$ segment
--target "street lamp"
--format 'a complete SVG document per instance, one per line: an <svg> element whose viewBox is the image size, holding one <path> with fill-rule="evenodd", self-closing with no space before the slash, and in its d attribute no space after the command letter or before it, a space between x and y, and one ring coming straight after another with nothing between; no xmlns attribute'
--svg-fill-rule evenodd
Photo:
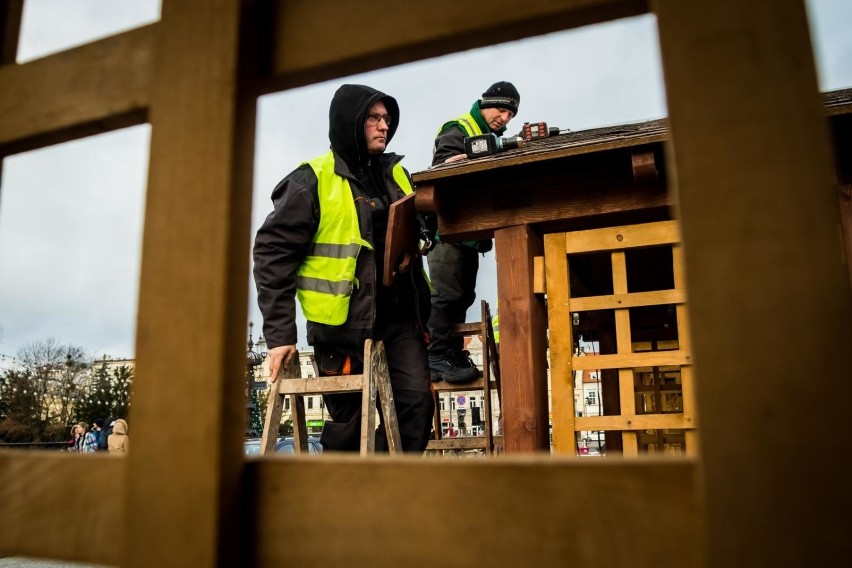
<svg viewBox="0 0 852 568"><path fill-rule="evenodd" d="M259 336L257 342L254 342L252 336L253 322L249 322L249 331L247 343L247 356L246 360L247 364L246 376L247 390L247 408L248 418L246 432L246 437L254 437L259 436L262 429L262 424L257 401L257 391L266 388L266 381L255 382L255 368L263 362L267 355L267 345L263 337Z"/></svg>

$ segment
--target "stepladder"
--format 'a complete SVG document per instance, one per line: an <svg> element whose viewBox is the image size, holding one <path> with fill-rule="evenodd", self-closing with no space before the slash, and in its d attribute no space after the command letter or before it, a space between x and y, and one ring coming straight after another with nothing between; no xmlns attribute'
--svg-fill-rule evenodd
<svg viewBox="0 0 852 568"><path fill-rule="evenodd" d="M487 456L494 454L502 446L499 434L499 427L495 429L494 408L492 394L496 393L498 408L501 408L500 388L499 352L495 341L492 318L488 302L481 300L481 321L453 326L452 335L465 337L478 336L482 346L482 376L471 382L459 384L442 381L432 383L431 388L435 402L434 427L433 437L427 445L427 452L455 453L479 450ZM441 409L442 403L450 415L447 423L453 423L454 410L460 427L462 419L467 418L473 428L481 432L474 435L466 435L466 428L453 428L448 433L444 432L444 421ZM471 393L481 393L481 399L475 403ZM473 424L477 407L479 411L479 423Z"/></svg>
<svg viewBox="0 0 852 568"><path fill-rule="evenodd" d="M279 376L270 389L261 443L261 455L272 453L275 447L285 404L285 398L289 397L292 421L295 453L308 454L308 442L304 396L358 392L362 393L360 445L360 455L364 456L375 453L375 438L377 423L377 399L381 405L389 453L393 454L402 453L402 447L385 350L383 342L367 339L364 348L364 369L362 374L348 375L302 377L300 361L297 353L288 366L279 372Z"/></svg>

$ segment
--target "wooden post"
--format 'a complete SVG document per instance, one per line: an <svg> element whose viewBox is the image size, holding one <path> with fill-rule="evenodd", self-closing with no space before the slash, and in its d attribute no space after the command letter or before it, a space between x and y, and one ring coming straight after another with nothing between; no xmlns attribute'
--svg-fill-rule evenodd
<svg viewBox="0 0 852 568"><path fill-rule="evenodd" d="M527 224L500 230L495 233L495 247L497 263L498 299L501 329L500 342L500 366L502 390L504 444L506 452L530 452L538 450L549 451L549 431L547 389L546 311L543 300L533 292L533 257L543 255L543 240Z"/></svg>
<svg viewBox="0 0 852 568"><path fill-rule="evenodd" d="M240 0L226 0L213 4L197 1L164 1L159 27L156 72L151 93L152 140L145 224L137 337L137 379L134 383L134 446L129 455L127 524L124 566L240 566L243 543L240 478L243 469L242 440L247 417L244 391L246 306L255 100L239 90L251 82L239 75Z"/></svg>
<svg viewBox="0 0 852 568"><path fill-rule="evenodd" d="M676 198L682 227L704 471L710 566L833 566L852 553L848 519L852 494L843 448L852 389L852 297L839 237L839 216L824 114L820 104L804 3L800 0L715 1L659 0L653 3L657 14L670 117ZM813 404L818 417L809 432L802 420Z"/></svg>

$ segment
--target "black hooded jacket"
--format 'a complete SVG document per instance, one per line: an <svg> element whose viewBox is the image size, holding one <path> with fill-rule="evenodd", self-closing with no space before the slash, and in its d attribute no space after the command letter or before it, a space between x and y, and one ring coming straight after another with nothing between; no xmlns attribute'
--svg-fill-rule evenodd
<svg viewBox="0 0 852 568"><path fill-rule="evenodd" d="M387 134L388 145L398 127L399 108L395 99L370 87L359 85L342 85L335 94L329 109L329 137L335 161L335 173L348 179L356 206L362 238L374 245L374 251L362 248L355 267L358 284L351 297L347 320L338 327L308 321L308 344L361 352L364 340L372 336L376 325L402 320L415 321L424 331L430 310L429 291L418 259L408 272L398 276L390 288L381 284L381 271L389 204L404 196L392 176L392 168L403 158L392 153L370 155L366 149L365 128L366 116L372 105L381 100L392 118ZM321 213L318 195L318 180L310 166L304 163L278 183L272 194L274 209L257 232L254 249L254 275L258 293L258 301L264 320L264 334L269 348L297 343L295 299L297 271L306 255L312 239L318 228Z"/></svg>

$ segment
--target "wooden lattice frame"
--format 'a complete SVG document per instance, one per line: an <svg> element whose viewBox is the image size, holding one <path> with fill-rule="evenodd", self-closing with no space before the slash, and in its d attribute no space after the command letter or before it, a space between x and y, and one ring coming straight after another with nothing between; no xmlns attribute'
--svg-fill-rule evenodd
<svg viewBox="0 0 852 568"><path fill-rule="evenodd" d="M686 429L688 455L697 455L694 385L690 355L683 262L678 227L675 221L660 222L545 235L545 268L551 338L559 337L563 340L551 342L553 426L553 440L556 453L576 455L575 431L621 430L624 456L635 456L638 452L637 430ZM684 412L676 414L636 414L634 368L672 366L680 370ZM677 350L634 352L631 336L629 308L673 303L676 307L679 344ZM615 416L576 417L573 372L579 370L596 370L617 368L620 397L620 414ZM630 248L672 245L674 289L633 293L628 293L625 251ZM614 310L615 316L617 354L576 356L570 314L592 310ZM613 295L571 298L569 282L569 256L573 254L609 251L611 257Z"/></svg>
<svg viewBox="0 0 852 568"><path fill-rule="evenodd" d="M852 300L837 232L837 205L804 5L801 0L545 0L509 1L437 0L430 2L299 0L285 2L164 0L160 22L22 65L13 64L22 0L6 0L0 7L0 156L133 124L152 123L152 138L140 291L132 454L125 460L0 452L0 552L132 566L351 565L401 564L430 567L439 563L555 566L672 566L833 565L850 554L845 522L851 494L836 446L851 395ZM666 461L627 460L590 464L554 459L500 459L487 464L384 460L242 460L241 448L243 344L255 112L257 95L410 61L652 11L657 17L671 128L670 167L684 239L689 288L695 368L714 381L701 385L702 458ZM790 458L799 445L798 389L833 393L822 402L824 436L811 441L811 460ZM525 260L504 275L531 282L531 253L541 246L532 227L512 227L495 233L495 242ZM507 317L502 323L501 365L517 375L526 332ZM533 325L532 285L500 299L503 312L520 306ZM732 323L753 348L742 351L717 332L720 318ZM744 430L762 434L733 445L728 441ZM809 333L789 334L788 318ZM802 490L789 490L804 479L819 481ZM472 503L478 506L447 509L446 503ZM358 515L324 514L335 507ZM520 519L506 536L507 518ZM177 421L193 428L162 429ZM667 535L664 555L657 537Z"/></svg>

